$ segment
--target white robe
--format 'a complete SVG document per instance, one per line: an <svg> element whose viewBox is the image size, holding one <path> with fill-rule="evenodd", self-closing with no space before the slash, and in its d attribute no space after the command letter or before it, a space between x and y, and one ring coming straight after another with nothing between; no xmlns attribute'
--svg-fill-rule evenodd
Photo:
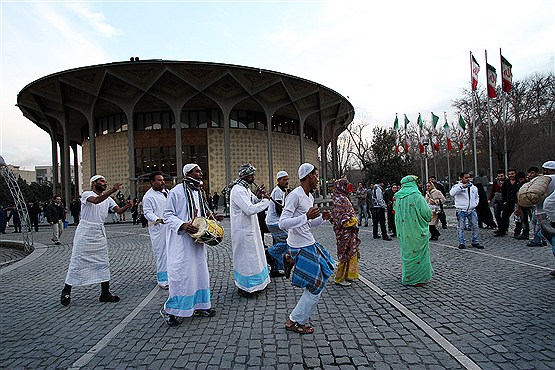
<svg viewBox="0 0 555 370"><path fill-rule="evenodd" d="M164 211L167 198L162 193L151 188L146 193L143 198L143 206L144 216L148 221L148 229L152 246L152 250L156 260L156 268L157 272L156 276L158 284L163 286L168 285L167 268L166 239L166 225L161 223L154 224L156 220L163 219Z"/></svg>
<svg viewBox="0 0 555 370"><path fill-rule="evenodd" d="M164 306L165 311L169 314L181 317L191 317L195 309L211 309L210 296L209 272L207 261L207 249L204 243L196 243L186 231L177 231L183 223L189 223L193 215L189 215L186 196L183 184L178 184L169 192L164 213L164 221L167 225L166 230L167 267L169 289L169 296ZM199 209L199 192L195 191L194 195L195 209Z"/></svg>
<svg viewBox="0 0 555 370"><path fill-rule="evenodd" d="M103 224L108 214L108 209L112 209L117 205L113 199L109 197L98 205L87 201L87 198L98 195L92 191L87 191L82 194L81 201L81 218L74 235L72 253L65 283L72 286L80 286L94 284L104 282L110 280L109 259L107 241L105 229Z"/></svg>
<svg viewBox="0 0 555 370"><path fill-rule="evenodd" d="M233 257L234 279L237 287L250 293L264 289L270 283L269 273L262 239L258 222L257 213L266 209L269 205L269 200L265 199L259 200L250 190L243 186L239 185L234 185L231 191L230 198L230 215Z"/></svg>

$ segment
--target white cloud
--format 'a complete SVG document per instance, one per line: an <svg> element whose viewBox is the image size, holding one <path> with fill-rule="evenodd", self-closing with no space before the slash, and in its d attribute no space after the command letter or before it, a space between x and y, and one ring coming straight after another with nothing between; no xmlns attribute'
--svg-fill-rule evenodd
<svg viewBox="0 0 555 370"><path fill-rule="evenodd" d="M121 33L118 29L107 22L104 14L94 10L88 3L69 3L68 6L72 10L83 19L87 21L94 29L104 36L111 37L117 35Z"/></svg>

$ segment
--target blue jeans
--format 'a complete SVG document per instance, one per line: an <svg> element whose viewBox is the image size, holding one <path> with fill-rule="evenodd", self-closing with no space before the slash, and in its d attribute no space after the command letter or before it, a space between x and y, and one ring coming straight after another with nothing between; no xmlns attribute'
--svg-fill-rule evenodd
<svg viewBox="0 0 555 370"><path fill-rule="evenodd" d="M467 211L457 210L456 215L458 223L457 228L457 232L458 240L459 244L465 245L466 243L464 233L466 220L468 220L468 225L472 231L472 235L471 244L479 244L479 234L478 221L477 214L475 210L471 210Z"/></svg>
<svg viewBox="0 0 555 370"><path fill-rule="evenodd" d="M302 325L308 322L311 315L316 308L321 292L316 295L313 294L305 288L302 295L293 311L291 313L289 319Z"/></svg>
<svg viewBox="0 0 555 370"><path fill-rule="evenodd" d="M367 203L365 202L361 204L359 203L359 213L358 215L359 223L362 227L362 220L363 216L365 220L365 225L368 225L368 214Z"/></svg>

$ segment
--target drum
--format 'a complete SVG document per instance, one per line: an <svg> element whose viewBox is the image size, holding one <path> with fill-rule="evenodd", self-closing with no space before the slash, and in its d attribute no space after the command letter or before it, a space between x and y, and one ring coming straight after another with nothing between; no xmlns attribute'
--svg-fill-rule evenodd
<svg viewBox="0 0 555 370"><path fill-rule="evenodd" d="M198 217L193 220L192 225L198 228L198 232L190 234L194 241L198 243L204 243L208 245L215 246L222 242L224 234L224 229L217 221L200 217Z"/></svg>

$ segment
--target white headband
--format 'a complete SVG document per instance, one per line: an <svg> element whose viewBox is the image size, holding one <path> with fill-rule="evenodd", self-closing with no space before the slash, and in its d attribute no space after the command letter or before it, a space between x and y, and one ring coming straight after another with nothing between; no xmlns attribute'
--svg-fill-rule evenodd
<svg viewBox="0 0 555 370"><path fill-rule="evenodd" d="M96 181L100 179L105 179L105 177L101 175L94 175L94 176L90 178L90 183L91 185Z"/></svg>

